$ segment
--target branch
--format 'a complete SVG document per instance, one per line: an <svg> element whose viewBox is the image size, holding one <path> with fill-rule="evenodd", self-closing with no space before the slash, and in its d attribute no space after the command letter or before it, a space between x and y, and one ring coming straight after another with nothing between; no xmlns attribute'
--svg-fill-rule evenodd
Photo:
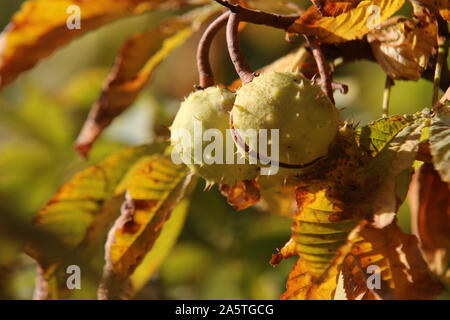
<svg viewBox="0 0 450 320"><path fill-rule="evenodd" d="M228 49L230 57L238 74L241 79L243 84L251 82L255 76L254 72L252 70L248 64L243 54L242 54L239 42L238 28L239 24L239 19L236 13L231 13L228 20L226 36L227 40Z"/></svg>
<svg viewBox="0 0 450 320"><path fill-rule="evenodd" d="M332 74L328 69L327 64L319 45L316 39L310 36L305 36L308 42L312 52L318 68L320 74L321 80L322 89L324 92L330 99L333 103L335 103L333 95L332 80Z"/></svg>
<svg viewBox="0 0 450 320"><path fill-rule="evenodd" d="M223 0L214 0L218 3L228 8L232 12L238 15L240 20L246 22L274 27L280 29L287 30L300 16L295 14L289 15L283 15L263 12L259 10L255 10L243 7L238 4L235 5Z"/></svg>
<svg viewBox="0 0 450 320"><path fill-rule="evenodd" d="M227 11L220 16L213 22L211 23L205 31L199 42L197 53L197 62L199 77L199 86L202 88L206 88L215 84L214 77L209 58L209 55L212 42L214 38L220 29L225 26L231 12Z"/></svg>

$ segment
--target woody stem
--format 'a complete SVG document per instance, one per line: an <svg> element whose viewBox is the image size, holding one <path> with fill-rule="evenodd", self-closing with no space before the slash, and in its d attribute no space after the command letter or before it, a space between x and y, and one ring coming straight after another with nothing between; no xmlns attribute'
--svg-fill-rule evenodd
<svg viewBox="0 0 450 320"><path fill-rule="evenodd" d="M318 68L321 79L321 83L323 92L328 96L333 103L335 103L333 95L333 90L332 85L333 81L331 72L328 69L326 61L320 48L320 46L315 38L311 36L305 36L308 42L312 52Z"/></svg>
<svg viewBox="0 0 450 320"><path fill-rule="evenodd" d="M199 86L202 88L206 88L214 85L215 83L214 77L210 62L209 55L212 42L214 38L220 29L225 26L230 14L229 10L220 16L213 22L210 24L203 34L200 40L198 45L197 56L197 64L199 76Z"/></svg>
<svg viewBox="0 0 450 320"><path fill-rule="evenodd" d="M229 54L236 71L241 79L243 84L251 82L255 76L254 72L249 65L241 50L239 42L238 28L239 24L239 16L235 13L231 13L228 20L227 28L226 32L227 42Z"/></svg>

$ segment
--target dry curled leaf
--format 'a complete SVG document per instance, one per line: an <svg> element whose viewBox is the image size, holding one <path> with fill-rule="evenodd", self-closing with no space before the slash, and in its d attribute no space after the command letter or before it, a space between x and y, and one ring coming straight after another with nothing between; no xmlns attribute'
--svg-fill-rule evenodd
<svg viewBox="0 0 450 320"><path fill-rule="evenodd" d="M313 5L298 19L292 24L288 31L292 33L297 33L316 36L320 42L329 43L338 43L356 39L365 35L379 24L386 20L402 7L404 0L372 0L358 1L360 0L334 1L329 0L324 2L322 13Z"/></svg>
<svg viewBox="0 0 450 320"><path fill-rule="evenodd" d="M437 44L437 24L435 20L429 21L414 21L410 19L401 17L394 17L382 24L381 29L370 32L366 37L371 46L374 55L377 61L389 77L396 80L418 80L427 67L429 57L433 49Z"/></svg>
<svg viewBox="0 0 450 320"><path fill-rule="evenodd" d="M101 133L112 121L132 104L138 95L150 80L156 68L168 54L184 43L190 35L199 28L202 22L218 10L218 6L209 6L189 12L182 16L172 18L158 26L146 32L136 34L126 41L120 50L112 70L105 82L99 100L94 104L74 146L85 157L92 145Z"/></svg>
<svg viewBox="0 0 450 320"><path fill-rule="evenodd" d="M233 206L237 211L243 210L257 203L260 199L260 188L258 184L255 180L245 180L239 182L232 186L224 184L220 185L220 190L222 194L226 197L229 204Z"/></svg>
<svg viewBox="0 0 450 320"><path fill-rule="evenodd" d="M449 0L409 0L412 2L416 3L429 9L435 12L439 11L440 14L445 20L450 21L450 4Z"/></svg>
<svg viewBox="0 0 450 320"><path fill-rule="evenodd" d="M379 277L378 269L366 268L367 269L362 268L355 256L348 254L344 260L342 267L342 271L344 295L347 300L373 300L392 299L392 292L387 282ZM378 279L374 284L376 276Z"/></svg>
<svg viewBox="0 0 450 320"><path fill-rule="evenodd" d="M424 163L414 175L409 192L409 200L411 211L411 219L413 232L418 238L420 242L420 247L431 270L439 276L444 275L450 261L450 194L449 185L441 180L439 175L434 169L432 163Z"/></svg>
<svg viewBox="0 0 450 320"><path fill-rule="evenodd" d="M280 250L278 250L277 254L272 254L272 259L271 257L270 264L274 267L278 265L282 260L287 259L296 255L297 255L296 247L296 243L292 237Z"/></svg>

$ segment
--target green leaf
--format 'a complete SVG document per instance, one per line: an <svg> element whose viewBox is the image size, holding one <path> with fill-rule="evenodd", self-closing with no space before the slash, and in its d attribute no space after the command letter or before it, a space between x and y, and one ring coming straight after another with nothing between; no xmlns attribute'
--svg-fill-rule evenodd
<svg viewBox="0 0 450 320"><path fill-rule="evenodd" d="M172 211L182 199L191 181L191 175L185 165L175 165L168 156L158 155L144 158L134 165L129 174L125 179L127 186L126 200L122 207L122 212L109 233L106 248L106 262L101 283L99 289L99 299L114 299L127 297L131 294L126 291L128 279L142 262L146 254L152 249Z"/></svg>
<svg viewBox="0 0 450 320"><path fill-rule="evenodd" d="M430 130L430 148L434 166L443 181L450 183L450 105L447 105L440 108L435 116L432 120Z"/></svg>
<svg viewBox="0 0 450 320"><path fill-rule="evenodd" d="M356 137L358 145L374 158L399 132L416 120L416 116L393 116L388 118L384 118L374 121L356 131Z"/></svg>

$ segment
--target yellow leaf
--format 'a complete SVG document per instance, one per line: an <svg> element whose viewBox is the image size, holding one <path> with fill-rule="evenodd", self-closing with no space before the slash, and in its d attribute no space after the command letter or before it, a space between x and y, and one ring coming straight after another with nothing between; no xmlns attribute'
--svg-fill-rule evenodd
<svg viewBox="0 0 450 320"><path fill-rule="evenodd" d="M447 21L450 21L450 10L447 6L447 8L442 9L439 11L441 16ZM448 2L448 0L447 0L447 4Z"/></svg>
<svg viewBox="0 0 450 320"><path fill-rule="evenodd" d="M120 204L123 200L123 193L115 193L116 188L131 166L140 158L149 153L162 151L162 144L150 147L145 146L126 149L113 155L96 165L91 166L78 173L61 187L52 198L34 217L34 225L39 229L55 236L62 244L74 249L83 247L86 251L98 238L103 242L109 226L119 214ZM39 243L28 243L27 248L27 253L39 262L48 277L54 270L56 261L50 260L46 257L47 248L41 247Z"/></svg>
<svg viewBox="0 0 450 320"><path fill-rule="evenodd" d="M164 225L160 234L153 247L131 276L130 279L134 293L138 292L149 280L159 268L169 253L172 247L174 246L177 239L182 230L189 206L189 199L183 199L172 212L170 217Z"/></svg>
<svg viewBox="0 0 450 320"><path fill-rule="evenodd" d="M126 200L122 207L122 212L109 233L105 253L106 264L104 268L103 277L99 289L99 298L121 298L127 294L124 289L129 278L141 263L148 252L152 249L172 211L183 197L186 190L191 181L191 175L186 167L175 165L168 156L154 156L141 159L131 170L126 180L127 189Z"/></svg>
<svg viewBox="0 0 450 320"><path fill-rule="evenodd" d="M175 7L185 4L189 4L190 1L172 0L167 1L161 0L103 0L87 1L65 0L29 0L24 3L20 11L13 17L11 22L0 36L0 89L9 84L22 72L32 68L35 64L72 40L84 34L105 24L127 15L138 14L150 9ZM79 27L74 24L79 13Z"/></svg>
<svg viewBox="0 0 450 320"><path fill-rule="evenodd" d="M343 42L356 39L366 34L378 24L386 20L402 7L404 0L365 0L363 1L351 0L345 1L326 1L324 7L324 14L321 14L315 6L311 6L304 15L303 15L289 28L288 32L305 34L318 37L320 42L329 43L334 43Z"/></svg>
<svg viewBox="0 0 450 320"><path fill-rule="evenodd" d="M337 254L325 272L319 277L312 275L309 267L302 257L300 257L290 274L287 283L287 290L280 298L284 300L333 300L338 281L338 279L342 264L345 258L350 251L353 243L355 241L359 238L359 232L367 225L367 221L363 221L349 233L345 244L340 247Z"/></svg>
<svg viewBox="0 0 450 320"><path fill-rule="evenodd" d="M325 270L329 267L338 252L340 247L345 244L348 234L358 223L363 218L352 212L344 209L346 205L341 201L333 196L338 188L337 184L329 183L317 183L306 187L299 187L297 190L297 198L298 212L294 218L294 223L292 229L292 236L296 244L296 251L302 258L309 274L316 277L321 276Z"/></svg>

